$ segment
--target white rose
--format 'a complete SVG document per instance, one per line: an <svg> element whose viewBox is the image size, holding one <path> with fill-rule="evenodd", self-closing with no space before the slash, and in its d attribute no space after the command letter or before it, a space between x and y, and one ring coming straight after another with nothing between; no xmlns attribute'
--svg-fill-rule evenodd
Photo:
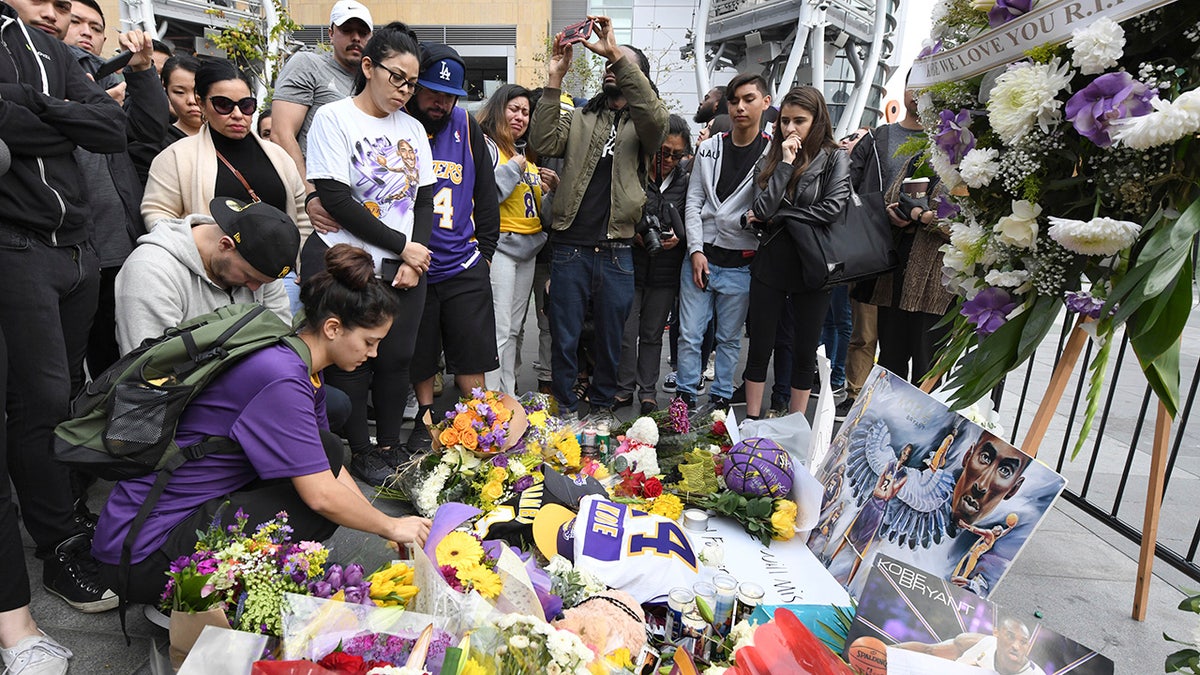
<svg viewBox="0 0 1200 675"><path fill-rule="evenodd" d="M1038 231L1037 217L1041 214L1042 209L1040 205L1032 204L1026 200L1013 201L1013 214L1002 218L992 229L1002 243L1019 248L1031 249L1035 248Z"/></svg>

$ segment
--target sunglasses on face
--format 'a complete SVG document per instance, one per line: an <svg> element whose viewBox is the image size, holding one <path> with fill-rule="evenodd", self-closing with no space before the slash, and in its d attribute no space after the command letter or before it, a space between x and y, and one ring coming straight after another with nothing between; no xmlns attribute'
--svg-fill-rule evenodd
<svg viewBox="0 0 1200 675"><path fill-rule="evenodd" d="M397 73L381 63L376 63L374 65L385 70L388 74L389 83L397 89L402 90L408 89L414 91L418 83L417 78L405 79L402 73Z"/></svg>
<svg viewBox="0 0 1200 675"><path fill-rule="evenodd" d="M668 159L679 160L686 156L686 151L673 151L669 152L664 150L660 150L660 154L664 159Z"/></svg>
<svg viewBox="0 0 1200 675"><path fill-rule="evenodd" d="M251 96L235 101L227 97L216 95L208 98L215 112L221 115L231 115L235 107L240 110L243 115L250 116L254 113L257 107L257 99Z"/></svg>

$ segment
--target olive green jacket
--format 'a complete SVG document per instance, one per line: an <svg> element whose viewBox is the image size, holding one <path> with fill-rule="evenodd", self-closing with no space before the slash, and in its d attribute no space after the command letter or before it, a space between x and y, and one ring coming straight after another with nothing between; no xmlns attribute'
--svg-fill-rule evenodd
<svg viewBox="0 0 1200 675"><path fill-rule="evenodd" d="M607 235L608 239L628 239L633 237L645 200L647 157L659 149L666 134L669 114L665 104L654 91L649 81L629 58L622 58L613 65L615 77L626 99L628 113L618 122L616 141L613 151L610 219ZM606 109L595 113L585 113L580 109L565 111L560 106L560 90L547 86L534 111L529 134L530 146L541 156L565 158L559 187L553 199L551 228L555 230L566 230L572 225L614 122L615 111Z"/></svg>

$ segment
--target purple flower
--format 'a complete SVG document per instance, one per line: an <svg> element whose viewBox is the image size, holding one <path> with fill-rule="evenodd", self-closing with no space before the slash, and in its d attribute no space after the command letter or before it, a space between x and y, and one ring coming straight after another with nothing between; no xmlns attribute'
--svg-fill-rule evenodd
<svg viewBox="0 0 1200 675"><path fill-rule="evenodd" d="M920 59L928 57L940 52L943 50L943 41L940 39L931 45L925 46L919 53L916 58Z"/></svg>
<svg viewBox="0 0 1200 675"><path fill-rule="evenodd" d="M958 216L961 212L961 207L950 199L948 195L943 194L937 201L936 208L936 217L940 220L949 219Z"/></svg>
<svg viewBox="0 0 1200 675"><path fill-rule="evenodd" d="M1078 292L1067 292L1065 295L1065 303L1068 311L1077 313L1095 319L1099 319L1101 315L1101 310L1105 301L1096 298L1086 291L1080 291Z"/></svg>
<svg viewBox="0 0 1200 675"><path fill-rule="evenodd" d="M1000 26L1022 15L1029 13L1033 9L1034 0L997 0L995 5L988 13L989 26L993 28Z"/></svg>
<svg viewBox="0 0 1200 675"><path fill-rule="evenodd" d="M471 389L471 394L473 398L481 400L485 398L486 393L484 389L477 387Z"/></svg>
<svg viewBox="0 0 1200 675"><path fill-rule="evenodd" d="M964 316L976 327L976 333L981 336L986 336L992 334L1006 322L1008 314L1017 307L1017 303L1013 301L1007 292L999 288L992 287L979 292L974 298L964 302L960 312Z"/></svg>
<svg viewBox="0 0 1200 675"><path fill-rule="evenodd" d="M952 164L957 165L961 162L966 153L975 147L975 138L969 129L971 122L971 114L969 110L963 109L956 114L949 110L943 110L940 114L940 122L935 131L934 136L936 145L948 155Z"/></svg>
<svg viewBox="0 0 1200 675"><path fill-rule="evenodd" d="M1155 91L1135 79L1128 72L1118 71L1099 76L1067 101L1065 110L1067 119L1071 121L1078 133L1101 147L1110 147L1112 142L1109 132L1109 125L1114 120L1146 115L1152 111L1151 100L1155 99Z"/></svg>
<svg viewBox="0 0 1200 675"><path fill-rule="evenodd" d="M332 588L328 582L324 581L317 581L309 584L308 588L311 595L320 598L329 598L333 593Z"/></svg>
<svg viewBox="0 0 1200 675"><path fill-rule="evenodd" d="M324 580L328 583L334 591L342 589L343 583L343 571L341 566L337 564L334 564L329 567Z"/></svg>
<svg viewBox="0 0 1200 675"><path fill-rule="evenodd" d="M344 589L345 593L345 602L353 604L363 604L364 593L361 587L351 587L349 586Z"/></svg>
<svg viewBox="0 0 1200 675"><path fill-rule="evenodd" d="M207 558L197 563L197 572L200 574L209 574L213 573L217 570L218 562L212 558Z"/></svg>
<svg viewBox="0 0 1200 675"><path fill-rule="evenodd" d="M358 562L345 567L343 579L346 585L357 586L362 582L364 575L363 567Z"/></svg>
<svg viewBox="0 0 1200 675"><path fill-rule="evenodd" d="M513 491L517 493L522 492L532 486L534 482L532 475L526 474L517 480L512 487Z"/></svg>
<svg viewBox="0 0 1200 675"><path fill-rule="evenodd" d="M508 467L509 460L508 456L503 454L499 454L492 458L491 462L495 467L504 468Z"/></svg>

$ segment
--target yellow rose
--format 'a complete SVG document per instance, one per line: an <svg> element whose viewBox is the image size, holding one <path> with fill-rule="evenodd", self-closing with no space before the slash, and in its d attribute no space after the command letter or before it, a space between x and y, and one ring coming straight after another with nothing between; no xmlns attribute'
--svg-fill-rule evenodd
<svg viewBox="0 0 1200 675"><path fill-rule="evenodd" d="M452 447L458 444L459 440L459 433L455 428L450 427L441 431L438 438L439 442L445 447Z"/></svg>
<svg viewBox="0 0 1200 675"><path fill-rule="evenodd" d="M497 481L489 481L483 488L481 492L483 498L490 503L493 503L502 496L504 492L504 488L502 483Z"/></svg>
<svg viewBox="0 0 1200 675"><path fill-rule="evenodd" d="M489 474L489 480L493 482L503 482L508 477L508 473L504 468L498 467L493 467Z"/></svg>
<svg viewBox="0 0 1200 675"><path fill-rule="evenodd" d="M775 510L770 519L773 529L773 539L784 541L794 538L795 528L797 513L797 505L789 500L777 500Z"/></svg>

